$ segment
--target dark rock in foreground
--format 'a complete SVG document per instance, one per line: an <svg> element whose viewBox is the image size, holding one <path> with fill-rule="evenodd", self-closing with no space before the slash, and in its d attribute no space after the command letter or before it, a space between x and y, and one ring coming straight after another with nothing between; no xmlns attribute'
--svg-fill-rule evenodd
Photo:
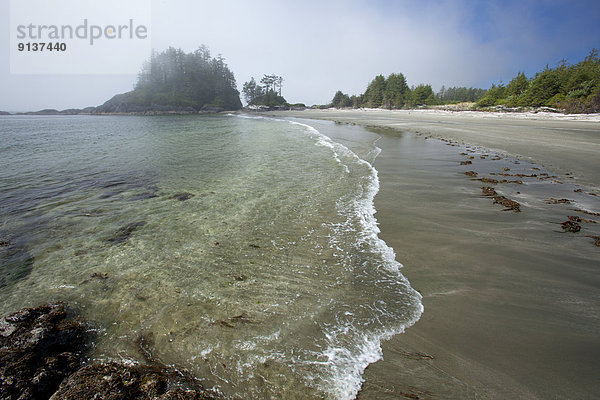
<svg viewBox="0 0 600 400"><path fill-rule="evenodd" d="M215 400L221 398L213 392L205 390L195 378L187 375L171 366L166 366L154 361L149 367L132 363L127 365L115 362L99 363L83 366L87 349L91 341L90 330L86 324L77 320L64 303L42 305L36 308L27 308L0 319L0 400L36 400L40 399L65 400L93 399L114 400L144 399L167 400L198 400L202 399Z"/></svg>
<svg viewBox="0 0 600 400"><path fill-rule="evenodd" d="M64 304L51 304L23 310L0 319L0 399L47 399L55 392L62 380L80 367L89 340L87 327L82 323L74 319Z"/></svg>
<svg viewBox="0 0 600 400"><path fill-rule="evenodd" d="M169 381L161 369L156 367L136 365L130 366L112 362L114 363L89 365L80 369L63 382L57 392L52 396L50 400L72 400L100 398L106 400L116 400L155 399L159 400L176 399L217 399L211 395L197 390L186 390L182 388L169 388Z"/></svg>

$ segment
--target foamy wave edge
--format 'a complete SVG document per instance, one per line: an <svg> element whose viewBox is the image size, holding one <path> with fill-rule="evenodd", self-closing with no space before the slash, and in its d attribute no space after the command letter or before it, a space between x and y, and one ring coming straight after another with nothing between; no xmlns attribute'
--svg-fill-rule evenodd
<svg viewBox="0 0 600 400"><path fill-rule="evenodd" d="M379 237L380 230L377 223L374 199L380 188L378 172L372 164L362 159L354 152L342 144L335 142L312 126L297 121L261 116L252 116L240 114L227 114L235 117L251 119L259 119L284 122L303 127L309 132L316 135L316 144L330 148L336 160L349 172L348 166L343 163L340 158L341 154L349 156L359 163L367 166L372 175L365 196L355 200L363 231L362 240L377 249L380 253L387 268L397 273L399 282L409 290L417 306L415 314L410 320L379 334L369 336L364 334L364 342L358 354L354 354L348 349L341 349L332 345L324 353L336 368L334 382L330 382L334 387L321 388L336 398L343 399L355 399L364 382L363 374L368 365L382 359L383 355L381 343L398 334L402 333L419 320L424 310L421 294L413 288L407 278L402 275L400 271L402 264L396 260L395 252L384 240Z"/></svg>

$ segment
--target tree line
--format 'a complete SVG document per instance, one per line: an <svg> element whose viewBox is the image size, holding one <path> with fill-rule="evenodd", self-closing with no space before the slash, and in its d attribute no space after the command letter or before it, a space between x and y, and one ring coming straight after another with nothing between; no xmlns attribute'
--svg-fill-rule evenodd
<svg viewBox="0 0 600 400"><path fill-rule="evenodd" d="M350 96L340 91L336 92L330 104L324 106L341 108L350 107L357 108L361 107L397 109L468 102L476 103L476 107L483 109L496 106L517 107L555 107L571 113L585 113L600 112L600 60L597 49L593 49L584 60L571 66L563 59L556 68L546 68L529 79L522 71L507 84L493 84L488 90L469 87L443 87L435 94L430 84L421 84L409 87L403 73L391 74L386 78L382 75L376 76L369 84L363 94Z"/></svg>
<svg viewBox="0 0 600 400"><path fill-rule="evenodd" d="M597 49L593 49L585 59L574 65L570 65L563 59L555 69L547 67L530 79L522 72L518 73L507 85L501 84L493 84L486 94L477 104L481 107L489 107L501 105L509 107L536 107L545 106L559 108L571 113L591 113L600 112L600 60Z"/></svg>
<svg viewBox="0 0 600 400"><path fill-rule="evenodd" d="M328 106L341 108L348 107L358 108L360 107L393 109L412 108L419 106L465 102L474 102L479 100L488 92L483 89L460 87L442 88L436 95L430 84L420 84L416 86L409 87L405 77L402 73L392 73L387 78L382 75L376 76L369 84L363 94L350 96L338 90Z"/></svg>

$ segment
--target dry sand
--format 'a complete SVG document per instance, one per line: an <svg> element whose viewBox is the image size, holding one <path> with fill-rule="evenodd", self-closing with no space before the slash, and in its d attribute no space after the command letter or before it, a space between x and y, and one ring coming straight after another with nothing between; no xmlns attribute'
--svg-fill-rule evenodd
<svg viewBox="0 0 600 400"><path fill-rule="evenodd" d="M600 213L600 123L598 117L577 120L545 115L516 116L478 113L310 110L299 112L277 112L269 115L334 120L351 125L319 121L307 122L351 148L361 133L370 141L374 135L382 151L375 161L382 187L375 200L382 238L396 250L397 258L404 266L402 272L423 295L425 311L419 323L383 344L384 359L368 367L359 399L392 399L405 398L464 399L497 398L540 399L558 398L593 399L600 391L600 250L590 236L600 236L600 223L581 223L580 233L563 232L560 225L570 214L600 222L600 215L583 214L579 209ZM521 203L521 212L502 211L503 207L482 196L481 186L493 186L498 193ZM524 182L489 184L474 179L483 177ZM352 124L374 127L395 128L366 131ZM550 199L570 199L571 203L547 204ZM478 172L477 178L464 175L466 171Z"/></svg>

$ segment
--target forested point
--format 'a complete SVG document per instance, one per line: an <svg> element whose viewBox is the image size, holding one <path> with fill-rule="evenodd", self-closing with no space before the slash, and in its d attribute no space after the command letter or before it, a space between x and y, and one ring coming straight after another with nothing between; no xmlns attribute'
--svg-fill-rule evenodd
<svg viewBox="0 0 600 400"><path fill-rule="evenodd" d="M211 57L210 51L205 46L201 46L196 51L189 53L171 47L160 53L154 52L149 60L143 66L137 80L134 90L126 93L117 95L102 105L94 109L96 113L176 112L186 112L236 110L242 107L234 76L221 56Z"/></svg>
<svg viewBox="0 0 600 400"><path fill-rule="evenodd" d="M336 92L330 104L322 107L407 109L463 103L471 103L471 108L483 110L496 109L508 109L517 111L527 108L549 107L569 113L600 113L600 59L595 48L584 60L574 65L570 65L563 59L555 69L547 68L528 79L522 71L507 84L493 84L489 90L476 88L456 87L443 87L435 94L430 84L421 84L409 87L403 74L391 74L386 78L382 75L378 75L369 84L363 94L350 96L340 91Z"/></svg>

